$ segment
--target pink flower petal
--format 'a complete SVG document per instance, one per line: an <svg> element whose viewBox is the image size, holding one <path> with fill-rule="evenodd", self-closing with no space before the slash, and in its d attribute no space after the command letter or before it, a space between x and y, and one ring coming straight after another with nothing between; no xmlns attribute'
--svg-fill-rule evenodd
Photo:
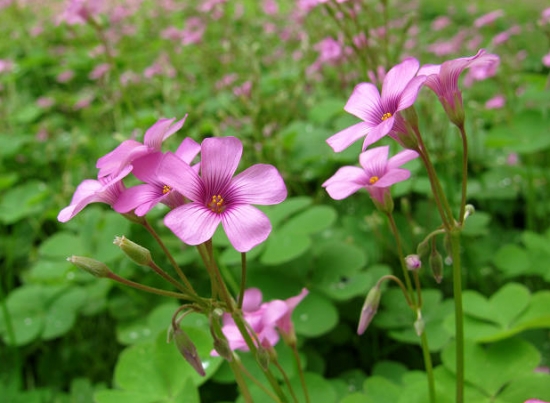
<svg viewBox="0 0 550 403"><path fill-rule="evenodd" d="M197 203L188 203L173 210L166 215L164 219L165 225L177 236L185 243L189 245L199 245L212 238L215 231L221 220L220 215L213 212L207 208Z"/></svg>
<svg viewBox="0 0 550 403"><path fill-rule="evenodd" d="M233 178L230 188L231 190L231 199L233 197L241 203L250 204L269 205L279 203L286 199L287 193L285 184L277 169L271 165L261 164L257 164L250 167Z"/></svg>
<svg viewBox="0 0 550 403"><path fill-rule="evenodd" d="M188 164L190 164L200 151L201 147L197 142L190 138L185 138L180 145L177 150L175 154L185 162Z"/></svg>
<svg viewBox="0 0 550 403"><path fill-rule="evenodd" d="M368 183L368 179L363 169L357 167L345 166L339 169L333 176L326 181L322 185L333 199L340 200L345 198L362 188Z"/></svg>
<svg viewBox="0 0 550 403"><path fill-rule="evenodd" d="M202 203L204 198L204 186L201 179L195 171L187 164L175 155L171 153L166 153L158 169L158 180L174 189L190 200Z"/></svg>
<svg viewBox="0 0 550 403"><path fill-rule="evenodd" d="M383 82L381 100L382 104L386 104L387 100L395 99L399 98L411 79L415 76L419 68L419 62L414 58L408 58L391 69L390 70L385 77Z"/></svg>
<svg viewBox="0 0 550 403"><path fill-rule="evenodd" d="M252 312L257 310L260 308L262 301L262 293L260 289L256 288L247 288L244 293L242 308L243 312Z"/></svg>
<svg viewBox="0 0 550 403"><path fill-rule="evenodd" d="M239 164L242 153L242 144L239 139L232 137L225 137L223 138L207 138L202 143L201 151L202 155L201 160L201 176L207 189L212 192L212 195L221 193L229 183Z"/></svg>
<svg viewBox="0 0 550 403"><path fill-rule="evenodd" d="M266 240L270 233L272 228L269 220L265 214L253 206L247 205L238 205L226 210L222 215L222 223L225 231L231 243L236 250L240 252L247 252L254 247Z"/></svg>
<svg viewBox="0 0 550 403"><path fill-rule="evenodd" d="M385 188L390 186L394 184L408 179L411 175L410 171L405 169L401 169L397 168L398 169L393 169L389 171L374 184L372 186L374 187Z"/></svg>
<svg viewBox="0 0 550 403"><path fill-rule="evenodd" d="M419 155L418 153L412 150L404 150L389 159L387 164L387 168L391 170L397 168L406 163L418 157Z"/></svg>
<svg viewBox="0 0 550 403"><path fill-rule="evenodd" d="M361 138L367 135L367 134L372 127L371 123L364 122L360 122L343 130L335 134L326 140L329 145L335 152L339 152L344 150L356 141Z"/></svg>
<svg viewBox="0 0 550 403"><path fill-rule="evenodd" d="M121 194L113 207L115 211L122 213L126 213L135 209L135 214L139 216L143 216L149 212L163 197L162 190L157 186L149 184L142 184L127 189L123 192Z"/></svg>
<svg viewBox="0 0 550 403"><path fill-rule="evenodd" d="M126 166L134 159L144 155L148 153L148 147L135 140L127 140L123 142L112 151L104 156L98 159L96 166L99 170L98 177L102 177L110 175L115 175Z"/></svg>
<svg viewBox="0 0 550 403"><path fill-rule="evenodd" d="M380 108L380 95L376 86L370 83L359 83L354 89L344 108L344 110L363 120L372 126L374 126L378 124L384 112Z"/></svg>
<svg viewBox="0 0 550 403"><path fill-rule="evenodd" d="M187 115L185 115L184 118L172 125L176 118L168 119L160 119L152 126L147 130L144 136L144 144L150 148L157 151L161 151L161 146L164 140L168 138L182 127L186 119Z"/></svg>

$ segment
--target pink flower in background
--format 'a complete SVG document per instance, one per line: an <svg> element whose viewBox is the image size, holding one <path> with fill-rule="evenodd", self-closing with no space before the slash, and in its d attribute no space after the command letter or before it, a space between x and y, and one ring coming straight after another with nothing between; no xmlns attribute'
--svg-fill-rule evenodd
<svg viewBox="0 0 550 403"><path fill-rule="evenodd" d="M386 135L392 130L395 120L395 115L400 111L411 106L417 98L419 90L426 78L422 76L416 76L419 66L418 59L408 58L401 63L395 66L386 74L382 87L382 94L379 93L377 87L370 83L361 83L356 86L350 98L344 108L347 112L353 114L364 121L343 130L329 138L327 142L335 152L340 152L361 138L365 137L363 144L363 150Z"/></svg>
<svg viewBox="0 0 550 403"><path fill-rule="evenodd" d="M241 85L233 88L233 91L234 95L239 97L241 96L247 98L245 97L250 97L252 86L252 82L250 81L246 81Z"/></svg>
<svg viewBox="0 0 550 403"><path fill-rule="evenodd" d="M99 170L98 177L112 176L125 169L130 166L133 161L146 155L161 151L161 146L164 141L180 129L185 121L187 114L184 118L174 123L175 118L169 119L161 119L158 121L146 131L143 144L135 140L126 140L111 152L98 159L96 166Z"/></svg>
<svg viewBox="0 0 550 403"><path fill-rule="evenodd" d="M36 105L43 109L47 109L51 107L55 104L55 100L53 98L49 97L41 97L36 100Z"/></svg>
<svg viewBox="0 0 550 403"><path fill-rule="evenodd" d="M506 164L510 166L515 166L519 164L519 155L516 153L510 153L506 158Z"/></svg>
<svg viewBox="0 0 550 403"><path fill-rule="evenodd" d="M5 73L11 72L13 70L14 66L14 65L13 61L5 59L0 59L0 74Z"/></svg>
<svg viewBox="0 0 550 403"><path fill-rule="evenodd" d="M308 68L306 72L308 74L312 74L320 70L325 65L335 65L342 61L345 57L345 51L344 47L339 40L328 37L322 40L313 46L313 49L320 53L315 62L310 66Z"/></svg>
<svg viewBox="0 0 550 403"><path fill-rule="evenodd" d="M103 0L69 0L65 9L58 19L57 24L64 22L70 25L82 25L84 24L99 14L103 11Z"/></svg>
<svg viewBox="0 0 550 403"><path fill-rule="evenodd" d="M274 15L278 14L279 10L278 3L274 0L263 0L262 3L262 7L265 14L270 15Z"/></svg>
<svg viewBox="0 0 550 403"><path fill-rule="evenodd" d="M105 75L110 69L110 65L107 63L104 63L97 65L88 76L91 80L95 80L99 79Z"/></svg>
<svg viewBox="0 0 550 403"><path fill-rule="evenodd" d="M190 17L185 22L185 27L182 33L182 44L185 45L196 44L201 42L204 33L206 29L206 25L200 18L196 17Z"/></svg>
<svg viewBox="0 0 550 403"><path fill-rule="evenodd" d="M131 171L131 167L127 167L115 176L106 176L97 180L84 180L77 188L69 206L65 207L58 215L57 219L61 222L66 222L71 219L89 204L97 202L104 203L113 206L124 189L124 185L121 180Z"/></svg>
<svg viewBox="0 0 550 403"><path fill-rule="evenodd" d="M505 106L506 100L504 96L502 95L498 95L486 101L485 106L486 109L499 109Z"/></svg>
<svg viewBox="0 0 550 403"><path fill-rule="evenodd" d="M445 28L451 24L451 19L447 16L439 16L433 21L431 25L431 29L434 31L439 31Z"/></svg>
<svg viewBox="0 0 550 403"><path fill-rule="evenodd" d="M521 32L521 28L517 25L515 25L504 31L494 36L491 41L492 45L495 46L502 44L508 41L512 35L517 35Z"/></svg>
<svg viewBox="0 0 550 403"><path fill-rule="evenodd" d="M73 70L65 70L57 75L56 80L61 83L65 83L68 82L73 79L75 74Z"/></svg>
<svg viewBox="0 0 550 403"><path fill-rule="evenodd" d="M444 62L442 65L425 65L418 71L418 75L423 75L427 76L425 83L438 97L451 121L457 125L463 125L464 114L461 91L458 86L458 79L463 70L468 68L472 69L476 69L476 72L482 71L486 74L494 73L500 61L499 56L492 54L487 54L484 49L480 49L476 55L472 57L460 58Z"/></svg>
<svg viewBox="0 0 550 403"><path fill-rule="evenodd" d="M550 52L543 56L542 61L543 65L546 67L550 67Z"/></svg>
<svg viewBox="0 0 550 403"><path fill-rule="evenodd" d="M353 166L346 166L342 167L330 178L322 184L333 199L340 200L345 198L363 188L367 190L374 202L382 206L387 206L387 196L389 196L389 187L394 184L405 180L409 178L411 174L409 170L400 168L402 165L418 157L418 153L411 150L405 150L388 159L389 150L389 146L381 146L366 151L360 154L359 160L361 168Z"/></svg>
<svg viewBox="0 0 550 403"><path fill-rule="evenodd" d="M504 16L504 11L500 9L499 9L483 15L479 17L474 21L473 25L477 28L492 24L494 22L499 18L503 16Z"/></svg>
<svg viewBox="0 0 550 403"><path fill-rule="evenodd" d="M183 196L164 184L158 177L157 172L165 155L160 152L155 152L139 158L132 162L132 174L144 183L127 189L122 193L113 207L118 213L125 213L135 210L136 216L143 216L149 212L156 204L162 203L172 208L182 205L184 201ZM197 156L200 151L200 145L190 138L185 138L181 144L175 154L185 163L190 165L193 159Z"/></svg>
<svg viewBox="0 0 550 403"><path fill-rule="evenodd" d="M550 403L550 402L546 402L538 399L530 399L524 402L525 403Z"/></svg>
<svg viewBox="0 0 550 403"><path fill-rule="evenodd" d="M304 288L298 296L292 297L284 301L280 300L276 300L262 303L262 292L257 288L248 288L244 293L242 308L244 318L255 334L251 334L257 345L261 345L267 348L275 346L279 340L281 334L285 337L294 333L294 328L291 319L292 314L295 308L308 294L308 290ZM250 351L240 332L230 314L225 313L223 317L223 326L222 330L228 341L231 350L235 350ZM217 352L212 351L211 355L218 356Z"/></svg>
<svg viewBox="0 0 550 403"><path fill-rule="evenodd" d="M159 180L174 189L191 201L173 210L165 216L164 222L185 244L198 245L211 239L217 227L221 223L233 247L240 252L246 252L265 240L271 231L270 221L264 213L251 204L267 205L278 204L286 198L287 192L283 179L275 167L264 164L255 164L233 178L242 154L242 142L233 136L223 138L208 138L203 141L201 147L201 172L200 176L188 165L172 154L167 154L158 171Z"/></svg>
<svg viewBox="0 0 550 403"><path fill-rule="evenodd" d="M75 110L79 110L88 108L91 104L94 99L95 99L95 95L93 94L83 94L77 101L74 105L73 108Z"/></svg>
<svg viewBox="0 0 550 403"><path fill-rule="evenodd" d="M544 24L548 24L550 21L550 7L545 9L541 12L541 19L540 23L544 25Z"/></svg>

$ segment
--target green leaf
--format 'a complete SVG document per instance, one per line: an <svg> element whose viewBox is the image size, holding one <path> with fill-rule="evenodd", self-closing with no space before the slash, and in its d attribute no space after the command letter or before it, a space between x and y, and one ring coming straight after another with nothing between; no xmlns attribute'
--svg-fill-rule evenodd
<svg viewBox="0 0 550 403"><path fill-rule="evenodd" d="M290 261L305 253L310 247L312 243L308 235L300 234L295 234L281 231L279 232L272 233L269 238L263 254L260 259L263 264L270 265L276 265Z"/></svg>
<svg viewBox="0 0 550 403"><path fill-rule="evenodd" d="M402 388L390 380L379 376L371 376L363 383L364 394L374 402L381 403L396 403L402 392Z"/></svg>
<svg viewBox="0 0 550 403"><path fill-rule="evenodd" d="M322 296L314 291L311 291L308 295L295 309L293 315L293 319L296 333L308 337L316 337L326 333L336 326L338 322L338 312L335 306L327 298Z"/></svg>
<svg viewBox="0 0 550 403"><path fill-rule="evenodd" d="M5 343L9 345L14 345L21 346L29 343L39 337L44 327L46 314L45 308L46 298L43 287L38 285L27 285L16 289L8 295L6 303L9 317L6 318L3 311L0 311L0 332ZM9 321L13 330L15 340L12 339L5 321Z"/></svg>
<svg viewBox="0 0 550 403"><path fill-rule="evenodd" d="M281 227L280 231L282 232L298 234L313 234L321 231L331 226L336 219L337 215L336 211L332 207L326 206L314 206L293 217Z"/></svg>
<svg viewBox="0 0 550 403"><path fill-rule="evenodd" d="M540 354L535 347L523 340L515 338L502 340L490 345L486 348L472 342L466 341L464 357L466 370L465 375L466 380L492 397L512 380L530 373L536 368L540 361ZM455 345L453 343L442 352L442 360L445 367L450 371L454 373L456 367L455 356Z"/></svg>
<svg viewBox="0 0 550 403"><path fill-rule="evenodd" d="M76 320L77 314L86 299L86 293L79 287L77 288L71 288L62 294L49 305L46 316L44 329L41 337L45 340L53 339L67 333L73 326Z"/></svg>
<svg viewBox="0 0 550 403"><path fill-rule="evenodd" d="M499 400L507 403L524 402L530 399L538 399L544 401L550 401L550 375L546 373L538 373L534 372L513 379L498 396Z"/></svg>
<svg viewBox="0 0 550 403"><path fill-rule="evenodd" d="M505 244L497 251L493 259L494 264L501 270L502 270L506 278L524 275L529 268L530 261L528 256L524 249L517 245L513 244Z"/></svg>
<svg viewBox="0 0 550 403"><path fill-rule="evenodd" d="M80 237L71 232L65 231L60 231L45 240L39 247L39 253L41 257L61 261L66 260L67 257L74 255L80 256L85 255L87 251Z"/></svg>
<svg viewBox="0 0 550 403"><path fill-rule="evenodd" d="M31 180L12 188L3 195L0 201L0 222L7 224L12 224L24 218L41 212L44 208L43 202L50 196L50 189L45 183Z"/></svg>

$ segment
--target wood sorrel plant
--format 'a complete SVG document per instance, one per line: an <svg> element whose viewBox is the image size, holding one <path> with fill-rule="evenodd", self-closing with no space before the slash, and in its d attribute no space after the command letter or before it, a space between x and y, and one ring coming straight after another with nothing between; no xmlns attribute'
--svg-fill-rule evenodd
<svg viewBox="0 0 550 403"><path fill-rule="evenodd" d="M442 235L453 265L453 288L455 311L456 360L456 403L464 403L464 340L460 251L460 236L465 220L473 212L473 207L467 205L468 144L464 121L465 113L458 81L460 75L465 68L475 69L479 76L488 77L494 74L499 62L498 56L486 53L482 48L475 56L447 61L441 65L426 65L420 68L417 59L409 58L389 70L383 82L381 94L373 83L361 83L356 86L344 109L362 120L358 123L330 137L327 142L336 153L342 151L359 139L364 139L359 160L361 167L342 167L323 184L330 196L337 200L345 198L362 188L366 189L377 208L387 216L391 231L394 237L402 271L403 280L393 275L383 276L369 293L361 312L358 333L362 334L376 313L381 297L380 284L386 280L394 280L402 290L407 303L416 319L414 327L420 338L428 381L430 402L435 403L437 398L428 341L422 318L422 291L417 272L421 265L420 259L425 256L430 248L429 264L437 283L441 282L443 260L435 245L435 236ZM462 142L462 180L460 204L457 217L444 191L433 165L418 125L418 118L414 109L414 103L423 84L433 90L438 97L450 121L458 128ZM393 214L393 202L390 191L391 185L410 178L410 172L400 166L417 157L421 158L427 172L437 208L441 219L441 225L432 232L419 245L417 254L405 257L399 232ZM389 147L366 148L386 136L390 136L406 149L388 159Z"/></svg>
<svg viewBox="0 0 550 403"><path fill-rule="evenodd" d="M139 290L180 300L184 303L174 312L169 328L168 340L173 340L181 354L201 376L206 374L193 341L180 326L181 320L190 313L201 313L208 317L214 348L211 354L225 358L231 367L245 401L253 402L245 376L261 387L274 401L284 402L298 399L289 379L279 362L274 347L281 337L292 350L300 373L304 396L309 401L300 362L291 314L300 301L307 296L308 290L304 288L300 294L285 301L278 300L262 303L262 292L255 288L246 290L246 252L266 240L272 230L268 217L251 204L270 205L281 203L287 196L286 186L277 169L271 165L257 164L234 176L241 158L243 148L239 139L232 137L205 139L201 145L188 138L183 140L175 153L161 151L162 142L183 127L184 118L177 122L173 119L161 119L146 131L143 143L127 139L114 150L97 160L98 180L85 180L77 188L70 204L57 215L60 222L67 222L91 202L104 202L134 223L143 226L160 246L170 262L178 278L174 277L156 263L149 250L123 237L117 237L114 243L137 264L151 269L174 287L176 291L160 289L132 281L113 272L103 263L86 257L72 256L67 260L97 277L107 278ZM211 295L207 297L199 295L155 230L144 216L159 202L172 209L164 218L164 224L186 244L196 246L210 279ZM215 258L212 237L221 222L232 246L242 255L242 267L239 296L231 295ZM243 367L236 350L251 351L272 389L268 390ZM130 173L144 183L127 188L123 181ZM273 373L273 367L282 374L287 391L281 386ZM200 162L193 165L193 161L200 152Z"/></svg>

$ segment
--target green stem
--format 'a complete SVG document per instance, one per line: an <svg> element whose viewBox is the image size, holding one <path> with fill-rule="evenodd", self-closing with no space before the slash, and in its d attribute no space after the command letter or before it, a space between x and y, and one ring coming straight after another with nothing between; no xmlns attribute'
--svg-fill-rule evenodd
<svg viewBox="0 0 550 403"><path fill-rule="evenodd" d="M244 252L242 253L241 254L241 283L239 296L238 301L238 309L241 309L242 307L244 297L244 293L246 284L246 268L247 270L246 253Z"/></svg>
<svg viewBox="0 0 550 403"><path fill-rule="evenodd" d="M463 393L464 385L464 338L463 317L462 294L462 281L460 255L460 232L455 230L450 233L453 267L453 289L455 308L455 323L456 355L456 403L463 403L464 399Z"/></svg>
<svg viewBox="0 0 550 403"><path fill-rule="evenodd" d="M246 375L248 378L274 401L279 403L281 402L279 398L268 389L260 382L244 367L240 361L237 369L242 372L242 374ZM235 359L232 361L235 361L236 357L235 355Z"/></svg>
<svg viewBox="0 0 550 403"><path fill-rule="evenodd" d="M465 217L465 211L467 192L468 165L468 143L466 133L463 125L459 127L463 147L462 158L462 175L461 196L460 213L458 219L459 223L462 225L464 221Z"/></svg>
<svg viewBox="0 0 550 403"><path fill-rule="evenodd" d="M236 380L237 384L246 403L253 403L253 399L247 386L243 376L243 367L238 360L234 357L233 359L228 361Z"/></svg>
<svg viewBox="0 0 550 403"><path fill-rule="evenodd" d="M298 403L298 400L290 382L290 381L286 373L278 361L274 361L273 363L279 371L283 377L284 380L295 403Z"/></svg>
<svg viewBox="0 0 550 403"><path fill-rule="evenodd" d="M189 291L191 293L197 295L191 284L181 269L160 237L146 219L142 224L155 240L161 248L171 264L178 275L183 282L185 286Z"/></svg>
<svg viewBox="0 0 550 403"><path fill-rule="evenodd" d="M193 300L190 296L185 294L173 292L151 287L138 283L132 281L121 277L117 275L112 272L110 272L105 276L112 280L116 281L120 283L140 290L158 295L169 297L173 297L178 299L189 300Z"/></svg>
<svg viewBox="0 0 550 403"><path fill-rule="evenodd" d="M421 344L423 353L425 368L428 380L428 386L430 399L430 403L434 403L437 401L436 397L434 376L433 372L433 368L430 351L429 349L427 336L425 329L421 335Z"/></svg>
<svg viewBox="0 0 550 403"><path fill-rule="evenodd" d="M398 231L396 223L394 219L393 214L387 212L386 216L387 215L390 225L391 230L395 240L401 267L403 272L403 276L405 280L408 293L410 298L414 303L414 293L408 270L405 263L402 245L401 238Z"/></svg>
<svg viewBox="0 0 550 403"><path fill-rule="evenodd" d="M299 354L296 343L292 343L291 348L294 357L298 368L298 372L299 374L300 380L304 394L306 403L310 403L310 401L308 389L305 380L305 378Z"/></svg>

